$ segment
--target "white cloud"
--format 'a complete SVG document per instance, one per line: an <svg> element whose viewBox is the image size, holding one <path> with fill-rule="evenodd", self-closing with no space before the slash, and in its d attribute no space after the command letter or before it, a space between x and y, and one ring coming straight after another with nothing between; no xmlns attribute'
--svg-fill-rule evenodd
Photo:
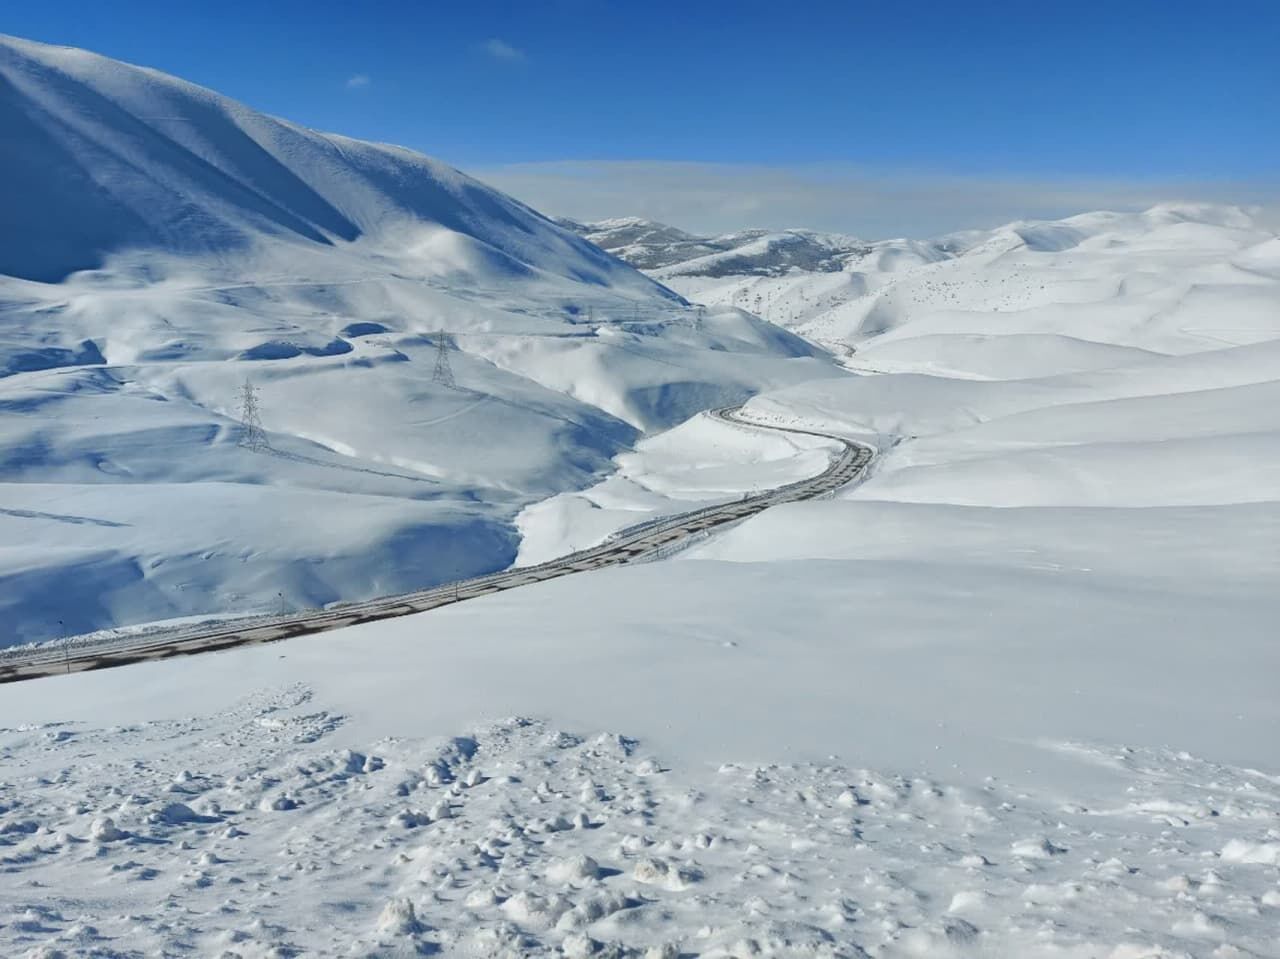
<svg viewBox="0 0 1280 959"><path fill-rule="evenodd" d="M365 74L354 74L347 79L345 86L349 89L357 89L367 87L372 83L371 78Z"/></svg>
<svg viewBox="0 0 1280 959"><path fill-rule="evenodd" d="M498 38L490 38L480 45L480 49L494 59L512 62L523 61L527 58L524 52L503 40Z"/></svg>
<svg viewBox="0 0 1280 959"><path fill-rule="evenodd" d="M923 237L960 229L990 227L1018 219L1055 218L1091 210L1140 210L1166 200L1275 205L1280 198L1280 183L1219 182L1164 179L999 176L875 171L846 166L774 166L644 161L568 161L506 165L469 171L545 213L589 220L628 215L642 216L698 232L715 233L751 227L772 228L804 227L845 232L870 238L898 236Z"/></svg>

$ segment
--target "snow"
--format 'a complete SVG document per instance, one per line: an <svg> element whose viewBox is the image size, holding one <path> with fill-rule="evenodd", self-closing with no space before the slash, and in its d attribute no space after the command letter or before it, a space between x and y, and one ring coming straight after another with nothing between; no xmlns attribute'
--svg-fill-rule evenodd
<svg viewBox="0 0 1280 959"><path fill-rule="evenodd" d="M1170 507L957 505L892 499L895 465L925 439L892 444L872 479L832 501L775 508L671 562L577 576L407 619L256 649L8 687L0 711L10 788L3 801L21 869L53 888L77 888L75 906L19 894L6 902L10 942L64 943L90 925L101 936L159 945L173 940L172 920L146 907L175 893L193 914L179 926L194 949L230 934L255 949L291 946L317 953L437 946L461 955L672 949L704 955L1208 955L1221 946L1269 955L1280 901L1274 854L1280 834L1279 710L1274 692L1278 512L1273 501ZM741 432L740 450L768 458L773 440L699 418L633 454L651 482L699 476L693 453ZM80 835L105 815L124 834L92 868L52 837ZM171 782L186 806L221 823L172 826L149 815L170 802ZM120 864L146 880L86 896L83 876ZM779 411L817 388L776 393L763 408ZM853 405L843 413L849 432L867 428ZM317 920L315 900L347 904ZM966 433L935 419L938 438ZM831 381L820 392L832 417Z"/></svg>
<svg viewBox="0 0 1280 959"><path fill-rule="evenodd" d="M773 301L832 286L798 326L844 353L855 376L726 303L699 316L626 271L588 296L563 265L573 241L559 235L476 247L477 232L402 224L394 196L309 189L337 213L299 198L269 215L233 197L210 207L228 231L253 229L267 273L234 290L202 256L111 253L102 271L53 283L5 279L5 337L50 328L32 320L60 302L56 367L0 381L8 410L5 523L20 533L3 552L9 622L80 588L109 607L86 622L189 612L170 598L180 582L237 603L396 586L382 552L411 567L537 560L633 523L820 471L831 445L691 415L748 396L744 416L860 439L880 451L866 479L827 500L775 507L661 562L575 575L407 617L274 644L5 686L0 707L0 947L7 954L911 957L915 956L1214 957L1275 955L1280 915L1280 646L1280 551L1280 246L1242 210L1181 205L976 231L909 248L902 240L872 243L865 270L684 279L714 293L768 282ZM0 69L97 71L90 89L118 97L159 84L168 103L210 103L260 134L337 151L345 142L257 119L173 81L5 40ZM400 284L360 237L320 253L288 233L337 230L336 216L387 239L377 254L404 268L403 237L421 242L418 278L468 274L484 283ZM263 369L264 421L281 456L237 452L225 408L248 367ZM450 312L460 393L427 383L440 316ZM425 163L391 149L352 147L361 171ZM178 358L153 356L156 324L172 315L185 325ZM209 163L265 187L271 177L236 151ZM165 604L92 583L94 574L157 590L174 576ZM258 345L297 340L292 359L237 359ZM387 307L438 309L420 324ZM446 192L465 180L433 167Z"/></svg>
<svg viewBox="0 0 1280 959"><path fill-rule="evenodd" d="M617 471L598 484L578 492L559 494L525 508L516 520L521 534L517 565L530 565L598 544L620 530L711 504L738 499L745 495L822 473L836 449L836 444L818 437L761 431L702 415L637 444L633 452L615 456Z"/></svg>
<svg viewBox="0 0 1280 959"><path fill-rule="evenodd" d="M1166 203L1136 214L1090 213L1053 222L1026 222L921 241L895 240L855 243L847 238L824 236L820 241L838 251L838 258L822 268L791 268L775 254L756 264L745 257L729 269L713 268L706 257L678 261L650 271L652 275L698 303L740 306L840 352L858 351L850 366L877 371L914 370L989 379L1010 379L1102 368L1149 353L1179 354L1271 340L1278 334L1273 288L1280 271L1275 237L1242 208ZM1223 304L1230 302L1230 322L1224 322Z"/></svg>
<svg viewBox="0 0 1280 959"><path fill-rule="evenodd" d="M705 409L832 370L830 358L801 339L732 308L697 316L679 297L525 206L436 161L397 147L364 143L299 127L175 78L80 51L0 37L0 104L7 141L22 145L0 155L0 181L13 201L0 208L0 410L0 470L6 494L0 518L0 645L187 616L305 608L405 591L505 567L517 556L519 511L554 495L594 485L612 471L614 454ZM239 390L247 380L256 388L270 452L240 449ZM442 328L458 389L432 381Z"/></svg>
<svg viewBox="0 0 1280 959"><path fill-rule="evenodd" d="M609 733L521 719L460 728L450 739L428 713L390 739L370 738L362 718L326 709L305 684L272 686L274 653L262 650L235 665L255 670L254 692L208 715L187 709L137 724L79 724L5 729L2 740L15 788L6 793L3 852L8 868L36 883L9 887L0 932L12 948L108 949L123 941L133 948L268 954L273 949L322 954L439 948L456 955L542 955L584 949L636 955L657 947L714 956L1009 954L1110 955L1196 954L1225 942L1265 956L1275 925L1274 841L1264 841L1279 800L1275 776L1162 748L1048 743L1026 754L1071 763L1064 787L1046 785L1034 766L994 778L879 771L861 764L864 748L897 724L847 714L827 736L861 755L720 764L636 761L648 744ZM183 676L181 663L151 669L158 684ZM198 817L156 815L175 798ZM369 752L355 755L341 742L363 739ZM402 654L422 646L385 637ZM311 653L295 644L285 662ZM75 888L74 902L48 893ZM698 726L666 713L686 732ZM103 832L104 810L117 821Z"/></svg>

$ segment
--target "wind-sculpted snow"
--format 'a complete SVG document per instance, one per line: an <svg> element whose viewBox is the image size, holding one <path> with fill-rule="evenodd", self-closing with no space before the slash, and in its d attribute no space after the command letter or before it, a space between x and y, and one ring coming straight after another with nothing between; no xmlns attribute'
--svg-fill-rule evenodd
<svg viewBox="0 0 1280 959"><path fill-rule="evenodd" d="M0 37L0 398L0 470L8 511L0 516L6 549L0 559L0 645L152 620L252 608L277 611L400 592L503 567L515 557L517 512L527 504L595 483L642 434L675 425L700 411L833 369L823 350L733 308L699 315L670 291L540 214L443 164L399 147L365 143L302 128L173 77L81 51ZM242 449L240 392L247 379L256 390L268 452ZM442 328L456 389L433 378Z"/></svg>
<svg viewBox="0 0 1280 959"><path fill-rule="evenodd" d="M339 745L345 719L297 685L264 691L219 714L110 728L78 722L0 729L10 779L0 820L0 861L11 881L0 901L0 940L12 954L110 954L116 950L258 955L407 955L675 957L812 957L1018 955L1156 956L1224 945L1265 955L1280 899L1272 878L1280 846L1265 829L1280 807L1280 787L1264 775L1179 752L1063 742L1044 747L1110 774L1107 788L1054 795L1013 777L976 788L864 768L841 761L672 766L627 735L564 729L516 718L442 737L417 735Z"/></svg>

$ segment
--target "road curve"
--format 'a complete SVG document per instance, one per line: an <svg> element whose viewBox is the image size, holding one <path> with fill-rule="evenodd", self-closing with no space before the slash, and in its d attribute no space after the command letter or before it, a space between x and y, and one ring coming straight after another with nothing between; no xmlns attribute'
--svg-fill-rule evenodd
<svg viewBox="0 0 1280 959"><path fill-rule="evenodd" d="M841 444L841 452L821 474L737 500L647 522L616 533L601 544L533 566L510 569L407 594L342 605L323 610L211 623L137 635L91 639L0 651L0 684L264 643L417 613L480 596L580 572L631 563L660 556L702 532L740 521L775 505L820 497L855 479L872 459L873 448L819 431L761 424L738 418L739 406L709 410L710 416L739 426L818 436Z"/></svg>

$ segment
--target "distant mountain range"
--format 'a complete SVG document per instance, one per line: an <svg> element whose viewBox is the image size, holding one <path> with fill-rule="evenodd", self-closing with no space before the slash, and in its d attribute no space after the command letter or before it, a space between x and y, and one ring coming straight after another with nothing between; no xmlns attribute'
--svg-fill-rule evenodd
<svg viewBox="0 0 1280 959"><path fill-rule="evenodd" d="M667 270L673 275L693 275L715 277L734 275L778 276L793 270L813 272L836 272L845 268L848 263L868 254L873 246L853 237L805 230L770 231L749 230L709 237L697 236L667 225L634 217L626 217L587 223L561 218L559 223L641 270L652 271Z"/></svg>
<svg viewBox="0 0 1280 959"><path fill-rule="evenodd" d="M964 327L957 311L1016 312L1059 294L1071 299L1085 294L1055 289L1064 282L1082 292L1090 274L1071 276L1075 266L1096 259L1096 272L1126 276L1120 289L1097 292L1131 298L1152 283L1170 300L1181 296L1177 271L1155 283L1148 261L1152 254L1168 252L1161 264L1190 248L1240 250L1275 237L1246 210L1229 206L1169 203L1138 213L1094 212L1054 221L1018 221L991 229L963 231L929 239L866 240L846 235L803 230L750 230L709 237L697 236L666 225L633 217L586 223L563 220L559 222L693 301L710 306L732 306L747 310L842 354L869 345L888 332L935 314L938 327ZM1109 334L1119 342L1147 340L1119 329Z"/></svg>

